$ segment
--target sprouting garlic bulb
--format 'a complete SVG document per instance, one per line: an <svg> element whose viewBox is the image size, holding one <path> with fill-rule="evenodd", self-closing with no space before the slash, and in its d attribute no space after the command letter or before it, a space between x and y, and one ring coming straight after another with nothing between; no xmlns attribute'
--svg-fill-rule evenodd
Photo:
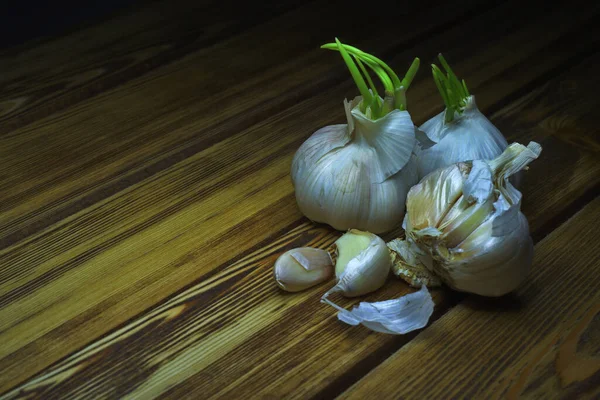
<svg viewBox="0 0 600 400"><path fill-rule="evenodd" d="M344 102L348 124L331 125L318 130L299 148L293 159L291 176L300 210L311 220L326 223L339 230L357 229L377 233L388 231L401 223L404 213L406 196L410 187L417 183L418 176L415 151L416 147L415 128L408 112L395 109L379 119L372 120L359 109L361 99L360 95L352 103Z"/></svg>
<svg viewBox="0 0 600 400"><path fill-rule="evenodd" d="M290 250L281 255L277 260L274 266L274 276L277 283L281 289L290 292L298 292L310 288L331 278L334 272L333 262L329 253L325 250L307 247L303 247Z"/></svg>
<svg viewBox="0 0 600 400"><path fill-rule="evenodd" d="M488 118L479 111L476 105L474 96L470 96L465 99L466 104L462 114L450 122L445 122L444 111L427 121L419 127L434 144L430 147L423 149L419 154L418 160L419 170L419 176L423 177L435 170L458 162L472 160L490 160L500 155L506 148L508 144L501 132L496 128Z"/></svg>
<svg viewBox="0 0 600 400"><path fill-rule="evenodd" d="M473 160L490 160L500 155L509 146L503 135L477 107L474 96L470 94L464 81L460 81L441 54L439 59L444 69L445 73L436 66L432 65L433 76L446 107L444 111L427 121L419 127L420 131L424 132L431 142L420 151L418 155L419 177L422 178L434 170L459 162Z"/></svg>
<svg viewBox="0 0 600 400"><path fill-rule="evenodd" d="M538 157L542 146L532 141L527 147L520 144L512 144L498 157L490 161L479 160L457 163L431 173L409 191L407 202L407 211L403 225L409 245L401 246L395 255L413 267L413 271L425 268L437 276L449 286L457 290L488 296L499 296L516 289L525 278L532 262L533 246L526 218L520 211L522 194L507 180L510 176L526 168L527 164ZM413 253L410 257L400 254L407 251ZM396 270L397 275L403 276L402 270Z"/></svg>
<svg viewBox="0 0 600 400"><path fill-rule="evenodd" d="M375 291L383 286L389 274L391 266L391 257L385 242L379 237L369 232L352 229L339 238L335 243L337 256L335 270L337 284L323 296L324 298L333 293L339 292L347 297L360 296Z"/></svg>

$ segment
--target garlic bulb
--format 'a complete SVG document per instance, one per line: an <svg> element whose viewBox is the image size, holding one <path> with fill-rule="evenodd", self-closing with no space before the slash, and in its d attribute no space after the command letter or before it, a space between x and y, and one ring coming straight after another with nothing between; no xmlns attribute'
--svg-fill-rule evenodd
<svg viewBox="0 0 600 400"><path fill-rule="evenodd" d="M478 160L458 163L432 172L410 190L407 199L407 211L403 225L408 243L396 255L417 270L425 268L434 274L449 286L457 290L488 296L499 296L516 289L526 276L532 262L533 246L526 218L520 211L521 194L508 180L510 176L526 168L527 164L538 157L542 146L532 141L527 147L520 144L512 144L498 157L490 161ZM411 256L403 256L401 252L409 252ZM399 276L403 276L403 271L398 271Z"/></svg>
<svg viewBox="0 0 600 400"><path fill-rule="evenodd" d="M338 319L350 325L356 326L360 324L376 332L391 334L405 334L426 326L434 310L434 303L426 286L424 284L420 291L403 296L397 299L368 303L370 302L362 302L350 311L344 309L326 300L324 301L339 310Z"/></svg>
<svg viewBox="0 0 600 400"><path fill-rule="evenodd" d="M439 55L440 60L447 73L443 73L433 64L433 76L446 106L446 110L420 125L419 130L423 131L432 142L430 146L422 148L418 155L419 177L421 178L435 170L462 161L485 159L490 160L500 155L509 144L501 133L486 116L481 113L477 107L474 96L469 94L465 81L460 82L443 57Z"/></svg>
<svg viewBox="0 0 600 400"><path fill-rule="evenodd" d="M362 94L350 102L344 101L347 123L329 126L319 129L303 143L294 156L291 175L298 205L302 213L313 221L326 223L339 230L358 229L376 233L385 232L400 224L404 213L407 191L418 181L415 129L409 113L405 110L404 93L418 67L417 59L402 81L380 60L350 46L343 46L338 40L337 44L325 45L324 48L336 48L343 56ZM386 89L385 98L379 98L363 64L372 68L382 80ZM371 88L367 87L356 65L346 50L350 52L370 83Z"/></svg>
<svg viewBox="0 0 600 400"><path fill-rule="evenodd" d="M401 223L404 213L406 196L409 190L418 180L415 150L416 142L413 123L407 111L395 110L375 121L369 119L357 106L362 98L358 97L350 104L344 101L349 123L330 126L318 130L299 148L292 162L292 176L297 202L302 213L313 221L326 223L339 230L354 228L379 233L390 230Z"/></svg>
<svg viewBox="0 0 600 400"><path fill-rule="evenodd" d="M385 242L379 237L369 232L352 229L339 238L335 243L337 257L336 261L335 272L338 283L322 297L324 298L333 293L339 292L348 297L360 296L374 291L382 287L388 277L391 265L391 258Z"/></svg>
<svg viewBox="0 0 600 400"><path fill-rule="evenodd" d="M304 247L290 250L281 255L277 260L274 266L274 273L275 279L280 288L289 292L296 292L301 291L316 285L329 279L333 276L334 269L331 257L327 251L315 248Z"/></svg>

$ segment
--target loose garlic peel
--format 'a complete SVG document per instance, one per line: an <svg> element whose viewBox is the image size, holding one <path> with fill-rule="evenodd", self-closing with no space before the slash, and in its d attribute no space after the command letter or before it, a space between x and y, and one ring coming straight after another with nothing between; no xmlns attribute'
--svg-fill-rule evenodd
<svg viewBox="0 0 600 400"><path fill-rule="evenodd" d="M541 153L541 146L532 141L527 147L520 144L512 144L498 157L490 161L477 160L463 163L458 163L431 173L410 190L407 200L407 212L403 224L408 244L402 248L412 254L408 256L397 253L403 262L417 268L425 267L453 289L488 296L499 296L516 289L528 273L533 258L533 247L526 218L520 211L521 194L509 181L510 177L523 169Z"/></svg>
<svg viewBox="0 0 600 400"><path fill-rule="evenodd" d="M315 248L304 247L290 250L281 255L277 260L274 266L274 273L275 279L280 288L289 292L298 292L309 288L331 278L334 270L331 257L327 251Z"/></svg>
<svg viewBox="0 0 600 400"><path fill-rule="evenodd" d="M418 291L404 296L397 299L388 300L379 302L362 302L350 311L344 309L324 298L324 302L339 310L338 319L350 325L356 326L360 324L376 332L391 334L405 334L426 326L433 312L434 307L434 303L425 285Z"/></svg>

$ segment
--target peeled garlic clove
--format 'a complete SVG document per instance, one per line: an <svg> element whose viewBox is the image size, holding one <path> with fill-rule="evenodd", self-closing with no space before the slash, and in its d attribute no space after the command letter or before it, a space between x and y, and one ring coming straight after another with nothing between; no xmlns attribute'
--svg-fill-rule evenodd
<svg viewBox="0 0 600 400"><path fill-rule="evenodd" d="M330 293L340 292L347 297L353 297L363 295L374 291L382 287L388 277L391 266L391 256L384 241L379 237L369 232L352 229L339 238L335 243L337 251L337 258L335 270L338 284L323 296L327 297Z"/></svg>
<svg viewBox="0 0 600 400"><path fill-rule="evenodd" d="M397 239L387 243L388 248L392 257L392 272L410 285L419 288L423 286L433 287L437 286L441 286L442 282L436 275L429 271L419 258L419 250L414 243Z"/></svg>
<svg viewBox="0 0 600 400"><path fill-rule="evenodd" d="M434 304L430 294L424 284L421 289L417 292L406 295L397 299L378 302L362 302L350 311L344 309L338 306L326 299L321 300L339 310L338 319L350 325L356 326L360 324L376 332L391 334L405 334L415 330L420 329L426 326L434 310Z"/></svg>
<svg viewBox="0 0 600 400"><path fill-rule="evenodd" d="M324 250L315 248L305 247L290 250L281 255L277 260L274 266L274 273L277 284L284 290L290 292L296 292L304 290L316 285L329 279L333 276L333 263L328 252Z"/></svg>

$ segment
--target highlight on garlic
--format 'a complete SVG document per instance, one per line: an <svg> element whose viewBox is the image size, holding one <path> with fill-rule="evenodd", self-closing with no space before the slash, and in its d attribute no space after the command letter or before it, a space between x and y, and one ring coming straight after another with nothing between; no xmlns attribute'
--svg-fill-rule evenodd
<svg viewBox="0 0 600 400"><path fill-rule="evenodd" d="M527 147L517 143L512 144L499 156L491 161L477 160L457 163L429 174L410 190L407 199L407 211L403 224L406 234L405 244L400 240L389 247L395 252L394 256L413 269L407 275L402 267L393 269L395 273L415 287L421 284L411 275L427 270L453 289L488 296L500 296L514 290L523 282L532 264L533 246L526 217L520 211L522 195L509 181L509 177L522 170L541 153L541 145L531 141Z"/></svg>
<svg viewBox="0 0 600 400"><path fill-rule="evenodd" d="M313 221L326 223L339 230L345 231L352 228L378 233L390 230L401 223L404 213L406 196L409 190L418 180L415 127L405 105L405 92L411 83L420 63L415 60L402 81L382 60L350 46L342 45L336 38L336 44L327 44L322 48L339 50L361 94L352 101L344 101L347 123L328 126L319 129L303 143L296 153L292 163L291 176L298 205L302 213ZM378 76L385 89L385 96L380 98L376 87L369 75L367 67Z"/></svg>
<svg viewBox="0 0 600 400"><path fill-rule="evenodd" d="M281 289L290 292L297 292L307 289L332 278L334 274L333 262L329 253L325 250L307 247L303 247L290 250L281 255L274 264L274 276L277 283Z"/></svg>
<svg viewBox="0 0 600 400"><path fill-rule="evenodd" d="M470 94L464 80L460 81L441 54L439 58L445 73L440 70L436 65L432 65L432 73L435 82L446 106L445 110L427 121L418 128L432 141L429 145L422 148L418 155L419 177L422 178L434 170L459 162L480 159L490 160L500 155L509 146L503 135L477 107L474 96Z"/></svg>
<svg viewBox="0 0 600 400"><path fill-rule="evenodd" d="M335 242L336 254L337 255L335 269L337 284L325 294L323 298L338 292L347 297L360 296L375 291L383 286L390 272L391 262L390 254L383 239L369 232L351 229Z"/></svg>

